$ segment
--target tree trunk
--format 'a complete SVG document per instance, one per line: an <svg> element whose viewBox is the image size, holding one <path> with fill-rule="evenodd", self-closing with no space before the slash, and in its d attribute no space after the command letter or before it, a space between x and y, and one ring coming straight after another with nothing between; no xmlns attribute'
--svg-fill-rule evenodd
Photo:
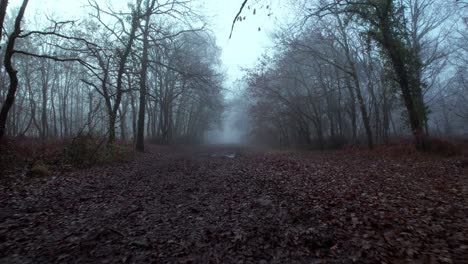
<svg viewBox="0 0 468 264"><path fill-rule="evenodd" d="M398 43L392 38L389 28L384 26L382 31L383 35L382 44L389 54L390 60L391 58L393 68L397 76L398 81L402 94L406 108L407 109L415 145L418 150L424 151L428 148L424 131L423 130L423 121L422 121L412 94L411 84L416 85L419 83L411 76L407 69L403 60L404 55L402 55L399 47L394 43ZM413 86L413 90L418 89Z"/></svg>
<svg viewBox="0 0 468 264"><path fill-rule="evenodd" d="M361 91L360 83L358 73L356 69L355 62L351 56L350 48L348 42L348 37L345 31L345 28L339 16L336 15L339 25L340 32L342 36L343 40L343 44L342 45L344 49L347 61L351 72L347 73L353 78L354 84L356 90L356 94L361 114L363 123L365 130L367 138L368 147L371 149L373 148L373 137L368 114L365 102L363 97Z"/></svg>
<svg viewBox="0 0 468 264"><path fill-rule="evenodd" d="M113 144L114 144L116 137L115 131L116 117L115 117L112 112L109 117L108 127L109 131L108 144L108 146L111 146Z"/></svg>
<svg viewBox="0 0 468 264"><path fill-rule="evenodd" d="M371 127L369 118L365 102L360 89L359 80L358 81L356 77L355 79L355 85L357 85L356 89L356 93L359 104L360 109L366 134L367 138L368 148L371 149L373 148L373 139Z"/></svg>
<svg viewBox="0 0 468 264"><path fill-rule="evenodd" d="M137 133L136 144L136 150L140 152L144 152L144 140L145 120L146 98L147 89L146 84L147 80L148 58L148 40L150 17L150 13L148 13L145 23L143 35L143 49L141 61L142 65L141 65L140 88L139 108L138 121Z"/></svg>
<svg viewBox="0 0 468 264"><path fill-rule="evenodd" d="M131 29L129 34L128 39L123 52L120 57L119 65L117 73L116 90L116 95L113 107L111 112L109 115L109 134L108 145L112 145L115 141L115 128L117 113L121 103L123 92L122 85L123 87L123 78L125 71L125 67L136 37L136 32L139 24L140 18L139 5L137 10L133 10L132 15Z"/></svg>
<svg viewBox="0 0 468 264"><path fill-rule="evenodd" d="M4 20L6 16L6 13L8 4L8 0L1 0L0 3L0 42L1 42L3 34L3 28Z"/></svg>
<svg viewBox="0 0 468 264"><path fill-rule="evenodd" d="M120 139L125 142L126 140L126 111L119 109L120 125Z"/></svg>
<svg viewBox="0 0 468 264"><path fill-rule="evenodd" d="M4 103L0 112L0 139L2 139L5 133L5 128L8 117L8 113L14 102L17 89L18 85L18 81L17 72L14 68L12 64L12 59L14 51L15 42L21 32L21 22L23 17L29 0L24 0L19 10L17 17L16 16L14 31L10 35L5 52L4 65L10 79L10 84L6 99Z"/></svg>
<svg viewBox="0 0 468 264"><path fill-rule="evenodd" d="M131 102L132 118L132 140L134 143L136 139L137 129L137 121L136 123L137 117L136 112L135 99L133 94L130 95Z"/></svg>
<svg viewBox="0 0 468 264"><path fill-rule="evenodd" d="M352 141L353 145L356 141L357 137L357 127L356 100L353 88L349 79L349 77L345 78L346 82L346 86L348 90L350 98L349 115L350 115L352 130Z"/></svg>
<svg viewBox="0 0 468 264"><path fill-rule="evenodd" d="M49 135L48 128L47 104L48 102L48 92L49 78L48 73L49 75L49 70L46 71L45 67L45 61L42 61L41 70L42 88L41 92L42 98L41 121L42 131L41 139L43 140L47 139ZM49 64L47 64L47 67L49 67Z"/></svg>
<svg viewBox="0 0 468 264"><path fill-rule="evenodd" d="M90 91L88 94L89 107L88 105L89 110L87 118L88 133L91 134L93 133L92 125L93 113L94 112L93 105L93 95Z"/></svg>

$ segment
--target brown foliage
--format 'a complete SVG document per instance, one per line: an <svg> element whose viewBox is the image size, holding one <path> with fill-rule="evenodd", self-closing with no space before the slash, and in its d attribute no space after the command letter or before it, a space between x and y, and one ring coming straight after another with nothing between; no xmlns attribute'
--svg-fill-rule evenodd
<svg viewBox="0 0 468 264"><path fill-rule="evenodd" d="M456 156L462 154L462 148L446 140L434 138L428 140L429 148L429 152L438 155L448 157Z"/></svg>
<svg viewBox="0 0 468 264"><path fill-rule="evenodd" d="M99 138L88 135L80 135L71 140L55 140L45 141L33 138L22 137L5 139L0 140L0 177L5 176L9 177L26 176L47 176L53 174L54 171L63 171L72 168L84 168L114 162L122 162L127 161L133 158L134 154L131 150L132 146L122 142L111 145L106 145L104 139Z"/></svg>
<svg viewBox="0 0 468 264"><path fill-rule="evenodd" d="M51 173L48 166L41 162L35 162L37 163L33 165L30 171L31 175L36 177L40 177L49 176Z"/></svg>
<svg viewBox="0 0 468 264"><path fill-rule="evenodd" d="M432 138L426 139L425 143L427 148L424 152L418 151L415 146L410 140L403 138L395 138L388 143L375 146L374 150L369 150L362 146L346 145L342 149L344 153L352 154L355 153L370 153L374 155L388 157L410 156L415 157L423 155L432 155L442 157L455 157L464 154L464 150L468 150L468 145L461 140L451 142L448 140L436 138Z"/></svg>
<svg viewBox="0 0 468 264"><path fill-rule="evenodd" d="M135 155L131 149L132 147L124 142L118 142L111 144L106 144L107 142L106 138L101 138L88 134L84 135L78 135L67 145L61 159L66 164L70 164L75 167L80 168L85 168L97 165L101 165L112 162L122 162L130 160Z"/></svg>
<svg viewBox="0 0 468 264"><path fill-rule="evenodd" d="M16 175L22 173L29 174L34 166L39 163L46 165L48 164L52 165L56 162L57 158L63 150L64 146L64 141L42 141L37 139L24 137L20 137L16 138L4 138L0 143L0 164L2 164L0 171L0 177L3 176Z"/></svg>
<svg viewBox="0 0 468 264"><path fill-rule="evenodd" d="M182 147L149 146L148 151L129 163L106 166L71 172L55 178L51 177L20 187L21 191L0 188L0 262L11 263L210 263L449 263L463 263L467 258L466 202L468 198L466 168L455 158L443 158L420 154L390 157L366 151L316 153L294 152L268 154L230 148L191 149ZM382 147L383 153L400 147ZM242 153L230 159L225 153Z"/></svg>

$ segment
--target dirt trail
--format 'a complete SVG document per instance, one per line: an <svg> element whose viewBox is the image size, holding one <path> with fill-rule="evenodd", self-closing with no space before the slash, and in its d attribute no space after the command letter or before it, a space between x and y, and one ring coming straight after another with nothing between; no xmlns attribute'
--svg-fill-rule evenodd
<svg viewBox="0 0 468 264"><path fill-rule="evenodd" d="M461 263L468 258L468 203L468 190L466 170L454 159L417 158L410 160L402 158L379 158L363 155L327 154L294 155L251 152L235 147L180 148L151 146L148 152L129 163L84 170L33 181L20 185L0 187L0 263L345 263L406 262Z"/></svg>

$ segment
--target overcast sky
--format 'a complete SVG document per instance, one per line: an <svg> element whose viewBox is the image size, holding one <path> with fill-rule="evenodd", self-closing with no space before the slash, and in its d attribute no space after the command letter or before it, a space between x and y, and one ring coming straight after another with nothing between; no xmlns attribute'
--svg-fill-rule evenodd
<svg viewBox="0 0 468 264"><path fill-rule="evenodd" d="M204 4L203 12L209 19L209 28L212 29L216 36L218 45L222 48L222 61L228 77L226 84L230 88L235 88L235 79L242 77L242 72L238 69L241 67L250 67L254 65L258 57L263 53L265 49L271 46L268 35L274 29L277 19L277 15L280 11L282 7L277 6L279 1L266 1L272 8L274 14L270 16L266 16L269 12L265 8L260 11L261 5L256 6L257 10L256 15L252 15L253 11L246 8L242 16L246 16L246 20L236 24L233 35L230 40L229 37L232 21L241 6L242 0L192 0L196 3ZM39 13L39 17L53 13L58 16L65 18L78 18L87 14L83 6L87 1L59 0L30 0L26 15L27 18L31 18L35 13ZM19 6L22 0L10 0L10 7ZM116 0L112 0L113 5L122 5L129 1ZM102 0L104 4L108 0ZM260 26L261 30L257 30Z"/></svg>
<svg viewBox="0 0 468 264"><path fill-rule="evenodd" d="M273 0L251 0L250 3L261 2L250 9L246 7L242 15L246 20L236 23L232 38L229 39L232 21L241 6L243 0L192 0L195 5L203 7L201 11L208 19L208 28L214 32L218 45L222 50L221 57L223 68L227 78L225 85L230 92L226 93L227 98L232 98L243 88L237 81L243 74L240 68L248 68L254 66L259 56L272 46L269 36L278 24L278 20L285 21L287 16L286 6L280 6L281 1L283 5L287 1ZM25 17L30 21L45 19L46 15L68 19L79 19L86 16L88 11L84 6L88 0L30 0ZM236 111L230 108L224 115L222 129L210 132L210 141L215 142L237 142L241 140L242 131L234 126ZM125 10L128 0L96 0L104 5L110 1L115 10ZM9 8L17 7L21 4L22 0L10 0ZM269 5L271 10L266 9L262 4ZM255 7L257 15L252 15ZM268 16L269 12L273 14Z"/></svg>

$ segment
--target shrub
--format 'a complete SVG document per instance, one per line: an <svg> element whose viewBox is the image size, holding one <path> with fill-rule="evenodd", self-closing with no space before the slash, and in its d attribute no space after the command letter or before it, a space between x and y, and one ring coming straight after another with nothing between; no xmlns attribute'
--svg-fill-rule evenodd
<svg viewBox="0 0 468 264"><path fill-rule="evenodd" d="M462 152L461 148L450 142L449 141L440 139L433 138L428 140L429 150L429 152L438 155L448 157L456 156L461 154Z"/></svg>
<svg viewBox="0 0 468 264"><path fill-rule="evenodd" d="M44 177L50 175L53 171L58 170L63 172L72 170L75 168L86 168L97 165L104 164L116 161L129 161L134 155L131 146L123 143L110 145L106 145L106 139L93 136L89 134L81 134L68 141L62 140L45 141L35 138L22 137L12 138L5 138L0 141L0 178L15 180L19 174L23 176L25 171L29 176Z"/></svg>
<svg viewBox="0 0 468 264"><path fill-rule="evenodd" d="M330 149L336 150L345 148L349 144L349 140L346 137L338 135L336 135L332 137L328 137L327 148Z"/></svg>
<svg viewBox="0 0 468 264"><path fill-rule="evenodd" d="M158 136L155 136L150 138L149 137L148 142L151 144L156 144L158 145L167 144L162 137Z"/></svg>
<svg viewBox="0 0 468 264"><path fill-rule="evenodd" d="M62 165L68 164L74 167L80 168L84 168L117 161L127 161L134 156L129 145L122 144L111 144L113 145L106 144L106 138L99 138L89 134L85 135L79 135L74 138L71 143L66 146L62 161Z"/></svg>
<svg viewBox="0 0 468 264"><path fill-rule="evenodd" d="M37 177L43 177L48 176L52 173L51 172L49 169L49 167L42 162L36 162L32 167L30 171L31 175Z"/></svg>
<svg viewBox="0 0 468 264"><path fill-rule="evenodd" d="M418 152L417 151L413 144L409 143L400 143L396 144L378 145L377 144L374 151L380 155L383 155L393 157L398 157L405 156L414 155Z"/></svg>
<svg viewBox="0 0 468 264"><path fill-rule="evenodd" d="M70 164L75 167L88 167L93 165L97 163L97 157L103 142L101 142L95 137L89 134L84 135L79 135L72 139L71 143L66 146L63 155L63 159L62 164Z"/></svg>
<svg viewBox="0 0 468 264"><path fill-rule="evenodd" d="M383 155L395 157L413 155L420 153L416 149L414 145L415 144L408 140L407 141L401 140L395 141L395 140L385 145L376 145L375 152L381 155ZM446 140L439 139L435 138L427 138L426 141L426 148L424 152L428 154L436 155L440 156L449 157L456 156L462 154L462 149L461 145L456 145Z"/></svg>
<svg viewBox="0 0 468 264"><path fill-rule="evenodd" d="M14 177L24 171L25 168L28 173L31 173L31 169L34 168L35 173L45 176L47 173L43 170L43 166L54 164L62 150L64 143L61 141L46 141L22 136L19 137L3 139L0 143L0 161L1 167L0 172L0 176L9 176ZM36 168L35 168L37 160L40 160L42 165L38 163Z"/></svg>
<svg viewBox="0 0 468 264"><path fill-rule="evenodd" d="M106 145L103 149L102 147L98 152L97 161L99 164L103 164L113 162L123 162L128 161L133 158L135 153L134 152L132 147L131 149L131 146L123 144L114 144L110 145Z"/></svg>

